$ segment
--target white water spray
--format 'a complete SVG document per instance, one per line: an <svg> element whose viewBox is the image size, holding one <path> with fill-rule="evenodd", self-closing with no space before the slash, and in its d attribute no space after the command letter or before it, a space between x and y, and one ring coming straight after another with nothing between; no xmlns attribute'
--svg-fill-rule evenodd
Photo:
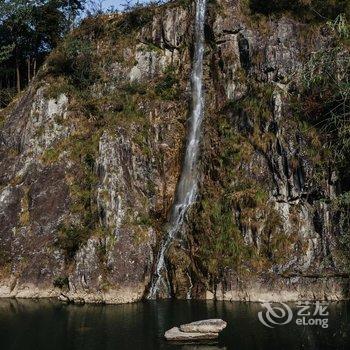
<svg viewBox="0 0 350 350"><path fill-rule="evenodd" d="M204 44L205 40L204 35L204 27L206 7L206 0L196 0L196 7L195 32L195 45L194 60L192 74L192 111L187 139L186 149L181 176L177 186L176 194L170 217L168 229L164 240L158 253L156 264L156 271L153 278L148 298L155 299L158 295L160 290L166 291L167 295L170 296L170 289L165 262L165 254L170 244L181 228L186 213L188 209L194 202L196 198L198 182L197 165L201 131L201 126L203 118L203 109L204 105L202 80L203 76L203 64Z"/></svg>

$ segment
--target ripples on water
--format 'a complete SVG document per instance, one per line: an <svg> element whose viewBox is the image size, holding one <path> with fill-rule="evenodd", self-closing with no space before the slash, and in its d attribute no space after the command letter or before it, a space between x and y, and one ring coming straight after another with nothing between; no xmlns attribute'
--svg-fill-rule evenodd
<svg viewBox="0 0 350 350"><path fill-rule="evenodd" d="M262 309L261 305L256 303L245 303L186 301L149 301L135 304L102 306L87 305L81 306L67 305L51 300L41 301L21 300L0 300L0 349L9 350L16 349L35 350L48 349L115 350L146 350L151 349L206 350L229 349L250 350L257 349L261 350L310 349L349 349L350 315L350 303L333 303L329 308L329 328L297 326L293 323L271 329L267 328L259 323L257 315ZM173 326L196 320L215 317L222 318L228 322L228 326L221 334L218 342L213 344L192 344L184 345L167 343L163 338L164 331Z"/></svg>

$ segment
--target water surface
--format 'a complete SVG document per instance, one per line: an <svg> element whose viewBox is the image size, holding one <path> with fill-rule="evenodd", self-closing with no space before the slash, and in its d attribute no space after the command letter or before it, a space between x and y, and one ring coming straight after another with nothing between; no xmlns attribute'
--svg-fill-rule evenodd
<svg viewBox="0 0 350 350"><path fill-rule="evenodd" d="M221 349L258 350L313 349L349 349L350 315L350 303L334 303L329 306L329 328L325 329L319 326L297 326L293 321L289 324L270 329L260 323L257 316L259 311L263 310L262 305L255 303L241 303L202 301L150 301L124 305L99 306L95 305L86 305L82 306L68 305L52 300L43 301L6 299L0 301L0 349L9 350L16 349L35 350L48 349L73 350L131 350L135 349L146 350L168 349L177 350L214 350ZM188 345L170 344L163 339L164 331L175 325L196 320L218 317L228 321L228 326L222 333L217 344Z"/></svg>

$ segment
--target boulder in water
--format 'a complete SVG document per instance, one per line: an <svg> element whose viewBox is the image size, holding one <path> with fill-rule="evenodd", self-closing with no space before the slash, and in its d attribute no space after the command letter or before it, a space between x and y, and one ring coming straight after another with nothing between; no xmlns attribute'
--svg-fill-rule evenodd
<svg viewBox="0 0 350 350"><path fill-rule="evenodd" d="M227 325L227 323L221 319L209 319L205 320L202 320L186 324L180 326L180 330L183 332L200 333L218 333L222 331Z"/></svg>
<svg viewBox="0 0 350 350"><path fill-rule="evenodd" d="M179 327L174 327L169 330L165 332L165 337L167 340L176 341L193 341L208 340L215 339L218 337L218 333L213 333L191 332L185 332L181 331Z"/></svg>
<svg viewBox="0 0 350 350"><path fill-rule="evenodd" d="M219 333L227 326L226 322L220 319L206 319L208 320L203 320L181 325L180 327L174 327L164 333L167 340L182 341L195 341L210 340L218 338Z"/></svg>

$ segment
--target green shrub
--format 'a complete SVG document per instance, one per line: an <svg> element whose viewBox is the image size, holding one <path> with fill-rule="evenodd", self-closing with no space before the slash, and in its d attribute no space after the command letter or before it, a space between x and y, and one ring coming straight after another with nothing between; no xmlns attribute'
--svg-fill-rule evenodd
<svg viewBox="0 0 350 350"><path fill-rule="evenodd" d="M135 221L135 224L145 228L152 227L155 225L155 221L154 218L151 213L143 213L139 214Z"/></svg>
<svg viewBox="0 0 350 350"><path fill-rule="evenodd" d="M94 68L93 55L93 48L90 41L70 36L65 40L63 44L50 55L47 62L47 73L56 76L65 76L69 77L74 85L81 88L85 88L91 85L97 78L97 74Z"/></svg>
<svg viewBox="0 0 350 350"><path fill-rule="evenodd" d="M71 95L75 92L74 86L72 86L67 77L59 77L54 80L50 81L50 82L49 86L45 87L45 92L44 90L45 98L50 99L58 99L61 94Z"/></svg>
<svg viewBox="0 0 350 350"><path fill-rule="evenodd" d="M225 269L228 268L238 267L246 253L246 248L242 241L242 237L239 230L236 225L232 209L224 203L218 201L208 200L203 200L195 222L195 232L198 232L195 236L199 249L198 254L202 265L213 281L220 279Z"/></svg>
<svg viewBox="0 0 350 350"><path fill-rule="evenodd" d="M147 91L145 85L137 82L130 82L132 83L125 84L122 88L125 92L125 93L133 95L137 94L141 95L145 95Z"/></svg>
<svg viewBox="0 0 350 350"><path fill-rule="evenodd" d="M131 5L125 9L124 17L122 21L118 25L118 30L123 34L127 34L138 29L143 27L152 20L153 16L153 10L154 6L145 6L138 1L135 5Z"/></svg>
<svg viewBox="0 0 350 350"><path fill-rule="evenodd" d="M16 89L14 88L1 88L0 91L0 108L5 107L11 102L17 93Z"/></svg>
<svg viewBox="0 0 350 350"><path fill-rule="evenodd" d="M264 14L269 14L277 12L289 10L294 11L299 10L305 6L304 4L297 0L293 1L287 0L250 0L249 5L252 11Z"/></svg>
<svg viewBox="0 0 350 350"><path fill-rule="evenodd" d="M337 45L329 50L322 49L312 55L310 59L304 67L303 72L302 90L299 95L298 102L295 107L296 108L301 120L305 120L318 130L323 138L324 142L324 146L329 148L332 153L330 160L338 169L343 190L350 191L350 184L348 178L348 170L350 166L350 106L348 102L348 97L350 94L350 59L347 46L342 43L342 40L347 39L348 25L344 21L341 26L331 26L336 30L334 41Z"/></svg>
<svg viewBox="0 0 350 350"><path fill-rule="evenodd" d="M67 259L69 260L73 259L80 246L84 244L87 240L89 236L89 232L87 228L84 228L73 225L67 227L63 225L59 230L56 245L59 249L63 250Z"/></svg>
<svg viewBox="0 0 350 350"><path fill-rule="evenodd" d="M335 198L332 202L332 208L335 214L334 221L339 223L338 229L339 231L339 244L338 249L339 247L340 256L345 264L349 272L350 269L350 192L346 192L341 195Z"/></svg>
<svg viewBox="0 0 350 350"><path fill-rule="evenodd" d="M46 164L48 165L56 163L58 161L60 153L60 150L56 148L49 148L45 150L42 156L42 161Z"/></svg>
<svg viewBox="0 0 350 350"><path fill-rule="evenodd" d="M164 100L173 100L178 98L179 96L179 81L176 76L175 73L175 69L172 67L170 67L165 70L164 75L161 80L161 81L156 84L155 89L155 93L159 96Z"/></svg>
<svg viewBox="0 0 350 350"><path fill-rule="evenodd" d="M9 252L3 247L0 246L0 266L4 266L9 263L11 262L9 261L11 261Z"/></svg>
<svg viewBox="0 0 350 350"><path fill-rule="evenodd" d="M60 276L56 278L55 278L53 282L54 287L61 288L59 289L64 289L68 288L69 284L69 281L67 276Z"/></svg>
<svg viewBox="0 0 350 350"><path fill-rule="evenodd" d="M344 13L348 16L350 16L350 2L346 0L278 0L249 0L249 6L252 12L259 13L267 15L275 13L279 13L288 11L299 17L302 17L307 20L322 20L320 21L335 19L340 13Z"/></svg>

